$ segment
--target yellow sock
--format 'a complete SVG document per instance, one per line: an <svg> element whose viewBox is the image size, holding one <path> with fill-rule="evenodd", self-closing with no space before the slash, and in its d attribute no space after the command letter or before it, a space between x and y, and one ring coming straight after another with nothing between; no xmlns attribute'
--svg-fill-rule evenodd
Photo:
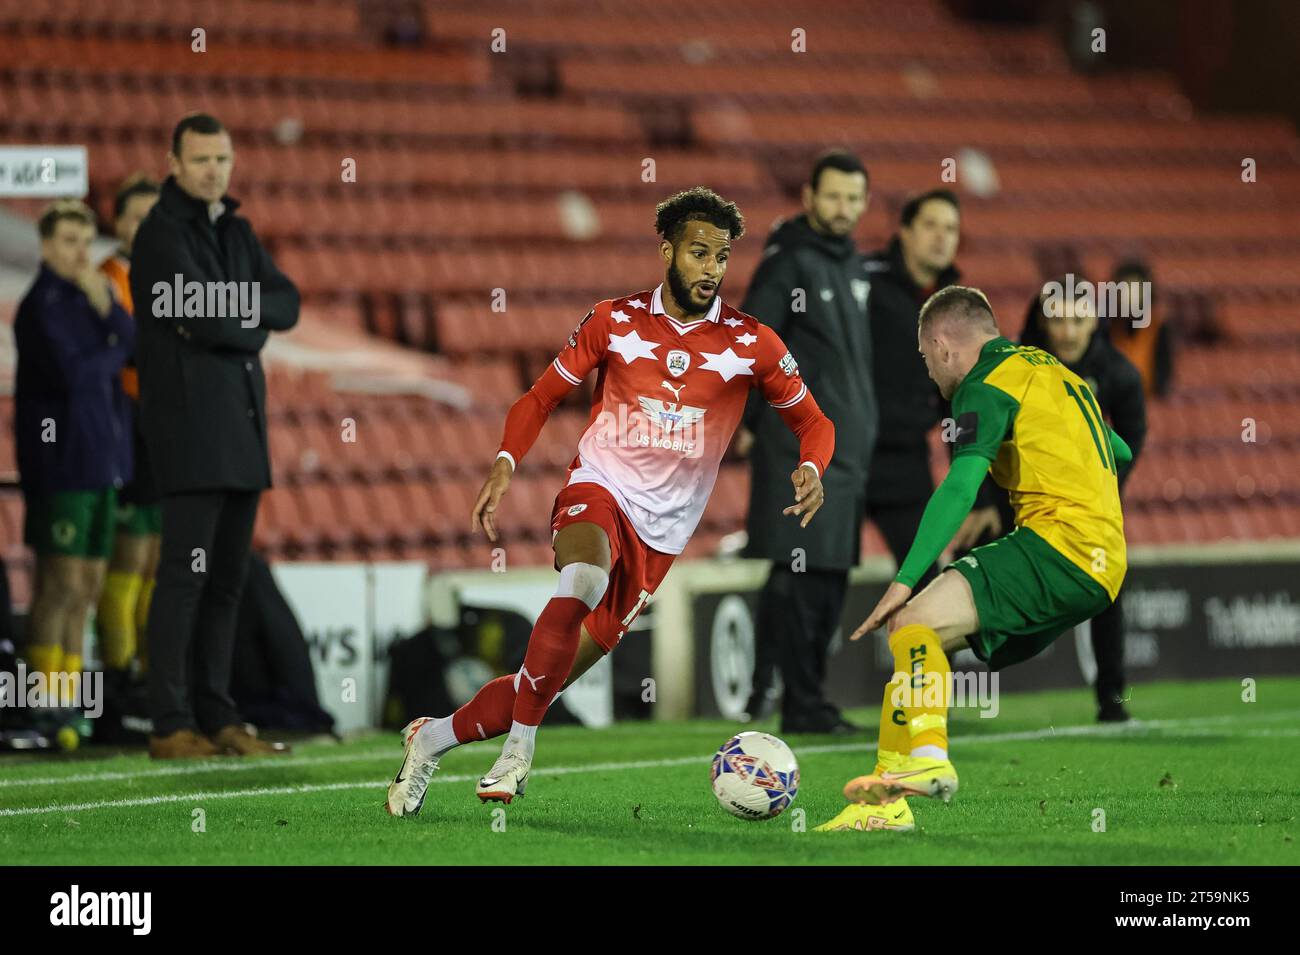
<svg viewBox="0 0 1300 955"><path fill-rule="evenodd" d="M106 668L117 670L126 669L135 655L137 644L136 608L143 581L139 574L120 571L109 571L106 575L103 589L96 616L101 645L100 654Z"/></svg>
<svg viewBox="0 0 1300 955"><path fill-rule="evenodd" d="M892 703L894 690L902 684L902 679L895 679L886 684L883 696L878 741L878 756L876 770L877 774L885 769L885 760L909 755L911 746L911 740L904 711Z"/></svg>
<svg viewBox="0 0 1300 955"><path fill-rule="evenodd" d="M918 747L935 747L929 755L941 750L946 760L948 745L946 717L949 699L951 668L935 631L923 625L911 624L900 628L890 636L889 642L895 663L895 672L910 675L910 679L900 686L899 694L910 738L910 751L915 755Z"/></svg>
<svg viewBox="0 0 1300 955"><path fill-rule="evenodd" d="M24 658L30 670L43 673L48 677L60 671L63 664L63 651L61 645L28 645L24 650Z"/></svg>
<svg viewBox="0 0 1300 955"><path fill-rule="evenodd" d="M73 654L65 652L63 658L63 672L67 674L69 678L66 683L67 694L62 700L63 705L70 705L78 699L79 682L83 663L81 653Z"/></svg>
<svg viewBox="0 0 1300 955"><path fill-rule="evenodd" d="M142 580L141 585L135 605L135 617L137 640L137 655L142 671L147 670L148 658L147 621L155 586L156 578L151 576Z"/></svg>

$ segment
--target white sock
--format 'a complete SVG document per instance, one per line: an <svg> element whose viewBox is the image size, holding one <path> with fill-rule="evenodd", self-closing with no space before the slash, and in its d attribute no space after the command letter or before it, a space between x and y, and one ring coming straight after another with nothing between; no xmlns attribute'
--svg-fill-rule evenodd
<svg viewBox="0 0 1300 955"><path fill-rule="evenodd" d="M538 727L524 724L514 721L502 752L514 749L524 752L531 759L534 752L536 735Z"/></svg>
<svg viewBox="0 0 1300 955"><path fill-rule="evenodd" d="M426 747L432 749L436 756L440 756L460 744L454 732L452 717L435 718L424 724L417 733Z"/></svg>
<svg viewBox="0 0 1300 955"><path fill-rule="evenodd" d="M945 760L949 757L947 750L941 747L933 745L923 745L925 746L914 747L911 752L912 756L929 758L941 760Z"/></svg>

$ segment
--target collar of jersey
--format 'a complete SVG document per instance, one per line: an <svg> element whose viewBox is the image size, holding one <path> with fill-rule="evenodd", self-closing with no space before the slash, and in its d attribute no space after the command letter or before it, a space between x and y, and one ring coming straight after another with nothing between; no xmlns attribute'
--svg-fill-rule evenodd
<svg viewBox="0 0 1300 955"><path fill-rule="evenodd" d="M651 297L650 310L651 314L664 317L680 333L691 330L702 325L705 321L717 324L720 318L721 302L721 297L717 295L708 313L702 318L689 323L683 323L667 314L663 307L662 290L662 283L654 289Z"/></svg>
<svg viewBox="0 0 1300 955"><path fill-rule="evenodd" d="M981 349L980 360L986 359L1005 350L1015 349L1016 345L1004 336L999 336L989 340Z"/></svg>

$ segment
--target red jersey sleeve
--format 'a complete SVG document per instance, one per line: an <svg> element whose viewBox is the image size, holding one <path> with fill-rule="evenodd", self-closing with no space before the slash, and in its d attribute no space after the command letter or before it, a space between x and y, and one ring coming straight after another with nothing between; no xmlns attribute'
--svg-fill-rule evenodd
<svg viewBox="0 0 1300 955"><path fill-rule="evenodd" d="M758 328L759 337L755 384L772 407L776 409L789 428L800 440L799 465L811 464L822 478L831 459L834 448L834 425L824 414L799 374L797 363L777 333L761 323Z"/></svg>
<svg viewBox="0 0 1300 955"><path fill-rule="evenodd" d="M562 399L580 384L590 371L604 362L609 344L610 302L606 301L597 304L582 320L570 335L565 346L535 383L511 408L507 415L498 458L506 457L515 469L535 441L550 414Z"/></svg>

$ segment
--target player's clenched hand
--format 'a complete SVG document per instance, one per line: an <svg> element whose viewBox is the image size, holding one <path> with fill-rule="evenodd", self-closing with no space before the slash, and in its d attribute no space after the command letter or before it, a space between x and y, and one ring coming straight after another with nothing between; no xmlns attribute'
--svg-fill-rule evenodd
<svg viewBox="0 0 1300 955"><path fill-rule="evenodd" d="M498 536L495 519L495 511L510 482L513 471L509 461L504 458L498 458L494 464L491 473L482 488L475 503L471 518L471 533L476 533L481 525L490 541L497 542Z"/></svg>
<svg viewBox="0 0 1300 955"><path fill-rule="evenodd" d="M856 641L865 634L885 625L892 616L906 604L912 593L911 587L895 581L889 587L869 616L850 636L850 641Z"/></svg>
<svg viewBox="0 0 1300 955"><path fill-rule="evenodd" d="M814 469L805 465L796 470L791 476L795 492L796 504L784 509L783 514L803 515L800 526L805 528L824 501L824 490L819 477Z"/></svg>

